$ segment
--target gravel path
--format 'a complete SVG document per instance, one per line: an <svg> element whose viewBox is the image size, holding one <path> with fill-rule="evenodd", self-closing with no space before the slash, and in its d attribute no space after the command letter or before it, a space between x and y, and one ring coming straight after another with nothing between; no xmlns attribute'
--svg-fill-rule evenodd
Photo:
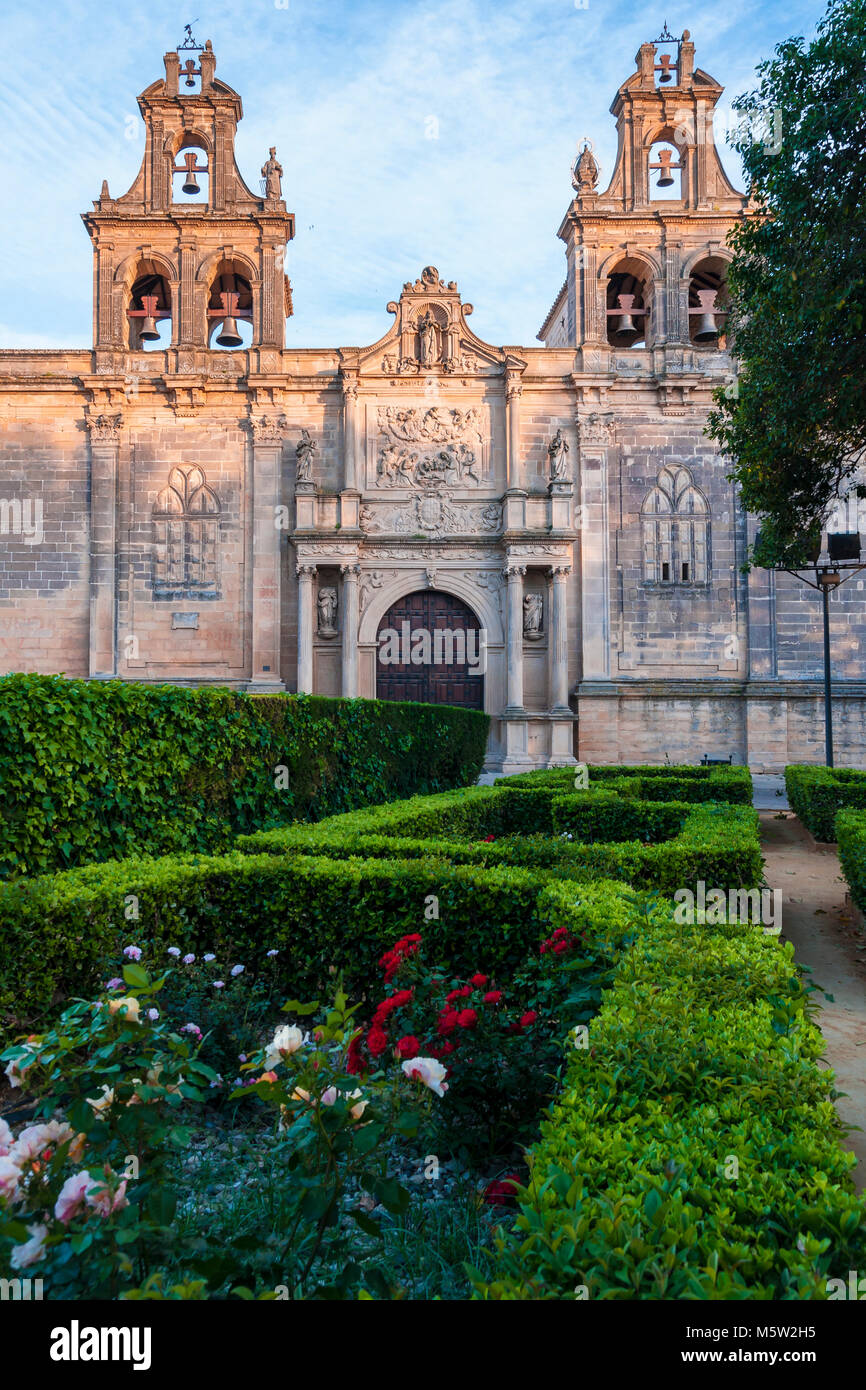
<svg viewBox="0 0 866 1390"><path fill-rule="evenodd" d="M853 1175L859 1188L866 1188L866 933L846 905L847 885L842 877L835 845L817 844L792 813L781 818L778 812L760 811L766 882L770 888L783 890L783 937L793 941L798 962L811 970L813 983L834 997L830 1000L818 995L821 1010L817 1020L826 1041L825 1061L835 1072L837 1089L846 1093L835 1103L844 1122L862 1128L851 1132L845 1142L859 1160Z"/></svg>

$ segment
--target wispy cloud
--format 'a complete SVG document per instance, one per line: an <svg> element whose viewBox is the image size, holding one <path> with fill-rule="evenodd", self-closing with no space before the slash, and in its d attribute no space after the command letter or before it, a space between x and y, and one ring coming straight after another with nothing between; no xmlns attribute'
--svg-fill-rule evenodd
<svg viewBox="0 0 866 1390"><path fill-rule="evenodd" d="M654 37L661 21L620 0L593 0L582 10L571 0L440 0L244 0L214 0L195 28L214 43L220 77L241 92L246 112L236 142L239 165L254 188L269 145L275 142L285 171L284 195L297 216L297 235L286 259L297 308L287 338L297 346L360 344L377 340L389 322L384 305L429 262L475 303L475 330L492 342L530 343L564 275L563 249L555 233L571 196L569 169L581 136L593 137L605 177L612 169L616 143L609 102L631 71L639 42ZM124 192L137 174L144 143L135 95L162 73L161 54L180 40L185 19L169 0L139 0L115 9L76 0L53 10L47 39L44 13L19 0L4 6L5 88L0 99L0 138L4 152L4 198L0 216L4 345L87 346L91 329L91 254L80 219L107 177L113 193ZM736 93L752 84L755 64L789 34L812 30L820 11L814 0L752 5L743 0L701 0L667 16L672 32L690 28L700 64Z"/></svg>

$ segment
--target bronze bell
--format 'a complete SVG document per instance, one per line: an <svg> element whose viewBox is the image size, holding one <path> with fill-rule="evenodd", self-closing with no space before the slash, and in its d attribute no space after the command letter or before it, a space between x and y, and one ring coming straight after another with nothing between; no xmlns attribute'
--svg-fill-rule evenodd
<svg viewBox="0 0 866 1390"><path fill-rule="evenodd" d="M159 339L159 333L154 315L147 313L143 319L140 331L139 336L142 341L154 341Z"/></svg>
<svg viewBox="0 0 866 1390"><path fill-rule="evenodd" d="M182 185L182 190L184 194L191 195L196 195L201 191L197 180L196 171L197 156L195 151L190 151L184 155L185 173L184 181Z"/></svg>
<svg viewBox="0 0 866 1390"><path fill-rule="evenodd" d="M660 73L659 83L667 83L673 80L672 74L670 68L672 60L672 55L663 53L659 55L660 61L659 63Z"/></svg>
<svg viewBox="0 0 866 1390"><path fill-rule="evenodd" d="M716 340L719 335L714 312L716 292L711 290L698 291L700 314L694 334L694 342L705 343Z"/></svg>
<svg viewBox="0 0 866 1390"><path fill-rule="evenodd" d="M661 150L659 153L659 161L661 168L657 182L658 188L673 186L674 180L671 170L671 152L667 150Z"/></svg>
<svg viewBox="0 0 866 1390"><path fill-rule="evenodd" d="M635 295L618 295L617 300L618 306L622 311L613 330L615 336L625 336L635 334L638 330L631 312L635 299Z"/></svg>
<svg viewBox="0 0 866 1390"><path fill-rule="evenodd" d="M226 347L236 347L241 346L243 341L238 331L237 324L235 317L230 314L226 314L220 331L215 341L221 346Z"/></svg>

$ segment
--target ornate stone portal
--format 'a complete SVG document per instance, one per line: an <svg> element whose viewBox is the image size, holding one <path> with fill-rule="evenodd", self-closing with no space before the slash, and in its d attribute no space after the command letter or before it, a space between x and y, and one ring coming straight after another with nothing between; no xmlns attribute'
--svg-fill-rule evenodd
<svg viewBox="0 0 866 1390"><path fill-rule="evenodd" d="M533 346L494 346L476 335L456 283L428 264L387 307L393 322L376 342L363 347L288 351L283 326L292 301L282 262L295 225L282 200L282 169L272 148L257 192L245 183L234 158L241 97L216 76L213 50L201 50L197 88L179 82L179 53L165 54L165 79L150 84L139 99L147 136L142 168L127 193L112 198L106 185L84 220L94 247L94 342L92 351L0 351L0 662L7 669L368 697L402 691L484 707L492 718L487 768L506 771L575 760L663 762L711 753L770 767L819 757L820 637L795 583L740 569L754 522L744 515L704 426L716 387L735 381L736 365L724 347L726 236L748 203L728 182L712 141L712 115L723 89L700 67L687 34L668 45L670 85L657 85L661 41L643 44L614 101L619 152L606 189L589 140L582 143L559 236L566 250L566 277ZM855 586L834 598L835 623L849 630L845 670L838 675L840 762L866 757L866 680ZM400 661L385 663L379 636L390 624ZM671 169L676 197L657 197L657 171ZM38 501L42 528L24 534Z"/></svg>

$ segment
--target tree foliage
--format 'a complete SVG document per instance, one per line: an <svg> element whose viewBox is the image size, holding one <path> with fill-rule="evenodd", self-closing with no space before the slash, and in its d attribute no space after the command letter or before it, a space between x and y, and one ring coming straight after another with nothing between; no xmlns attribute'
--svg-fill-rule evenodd
<svg viewBox="0 0 866 1390"><path fill-rule="evenodd" d="M802 563L837 497L851 487L866 448L866 275L863 268L866 228L866 0L832 0L812 42L791 38L758 68L759 86L734 104L743 117L734 143L743 157L754 204L728 240L736 256L730 270L731 322L740 369L736 392L719 390L707 430L729 457L747 509L761 516L761 535L753 557L759 563ZM765 138L769 128L780 132L780 141Z"/></svg>

